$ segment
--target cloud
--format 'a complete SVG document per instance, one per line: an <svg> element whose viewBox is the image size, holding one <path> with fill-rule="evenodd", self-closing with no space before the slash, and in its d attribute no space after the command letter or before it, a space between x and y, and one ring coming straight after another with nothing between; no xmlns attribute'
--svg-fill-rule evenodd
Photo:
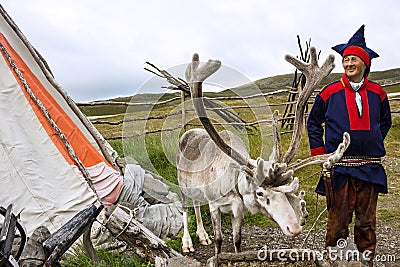
<svg viewBox="0 0 400 267"><path fill-rule="evenodd" d="M292 72L294 68L283 59L285 54L299 55L296 36L300 36L303 43L311 37L311 44L322 51L321 57L325 58L334 51L329 49L337 43L346 42L362 24L366 24L366 36L367 44L382 56L373 61L372 70L381 70L399 67L400 57L397 46L400 41L400 34L397 30L400 20L396 13L400 4L395 0L371 1L336 1L332 2L307 0L299 2L282 0L278 2L259 0L250 1L234 0L228 2L207 0L203 1L154 0L142 1L117 0L112 2L103 0L69 1L52 1L48 0L26 1L4 0L2 5L27 37L48 62L57 80L73 99L77 102L132 95L151 75L142 69L144 62L149 61L162 68L168 68L187 63L196 51L204 61L210 58L221 60L223 64L242 73L252 79ZM341 65L337 55L335 72L341 72Z"/></svg>

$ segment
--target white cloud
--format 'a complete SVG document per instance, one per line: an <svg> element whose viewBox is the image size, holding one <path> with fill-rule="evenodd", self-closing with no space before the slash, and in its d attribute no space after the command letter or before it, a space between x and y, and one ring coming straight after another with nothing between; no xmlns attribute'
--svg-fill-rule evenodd
<svg viewBox="0 0 400 267"><path fill-rule="evenodd" d="M202 60L213 58L253 79L285 73L290 73L294 68L283 59L286 53L297 55L298 51L296 35L300 35L303 43L310 38L312 44L322 51L322 59L334 52L330 49L333 45L347 41L362 24L366 24L366 34L367 45L378 52L382 57L373 61L373 71L399 67L400 55L396 45L400 42L400 34L397 29L400 24L400 19L396 13L399 8L398 0L385 0L378 2L370 0L362 1L292 1L282 0L278 2L265 0L199 1L158 0L138 1L119 0L110 2L105 0L63 1L38 0L34 1L3 0L2 5L23 32L49 63L58 81L75 101L84 101L130 95L151 75L142 69L143 62L150 61L163 69L188 62L194 52L198 52ZM340 61L336 60L336 73L341 71Z"/></svg>

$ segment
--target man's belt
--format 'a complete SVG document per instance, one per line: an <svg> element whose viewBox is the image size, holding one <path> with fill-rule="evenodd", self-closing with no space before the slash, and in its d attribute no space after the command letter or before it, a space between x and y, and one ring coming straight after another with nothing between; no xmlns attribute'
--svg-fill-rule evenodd
<svg viewBox="0 0 400 267"><path fill-rule="evenodd" d="M354 167L362 166L368 164L381 164L381 159L380 157L360 156L343 156L341 160L336 163L335 166Z"/></svg>

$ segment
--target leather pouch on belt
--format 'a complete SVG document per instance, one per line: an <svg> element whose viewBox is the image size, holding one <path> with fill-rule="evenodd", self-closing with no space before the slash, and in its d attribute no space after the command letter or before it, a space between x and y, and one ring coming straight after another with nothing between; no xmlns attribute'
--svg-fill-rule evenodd
<svg viewBox="0 0 400 267"><path fill-rule="evenodd" d="M332 182L331 171L327 169L323 169L322 174L325 188L326 194L327 209L330 210L331 206L334 201L333 187Z"/></svg>

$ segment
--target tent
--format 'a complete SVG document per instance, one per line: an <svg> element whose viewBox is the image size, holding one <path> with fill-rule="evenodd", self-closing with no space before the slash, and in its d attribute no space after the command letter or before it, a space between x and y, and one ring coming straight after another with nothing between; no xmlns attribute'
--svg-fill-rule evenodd
<svg viewBox="0 0 400 267"><path fill-rule="evenodd" d="M44 60L24 36L0 5L1 12L0 21L0 104L0 204L4 206L13 203L15 213L20 213L20 217L27 229L28 235L40 225L45 225L52 232L89 204L110 206L116 199L122 184L122 177L114 164L117 154L101 136L57 83Z"/></svg>
<svg viewBox="0 0 400 267"><path fill-rule="evenodd" d="M136 164L128 164L124 176L117 165L118 155L111 147L55 80L46 62L25 37L0 4L0 7L0 170L0 206L6 207L12 203L15 214L19 214L29 236L39 226L45 226L53 233L80 211L89 205L112 207L117 200L135 209L136 219L159 237L165 237L169 234L175 234L180 230L182 221L177 199L168 189L166 185ZM159 189L161 201L150 205L143 196L146 192L145 187L153 186L149 190Z"/></svg>

